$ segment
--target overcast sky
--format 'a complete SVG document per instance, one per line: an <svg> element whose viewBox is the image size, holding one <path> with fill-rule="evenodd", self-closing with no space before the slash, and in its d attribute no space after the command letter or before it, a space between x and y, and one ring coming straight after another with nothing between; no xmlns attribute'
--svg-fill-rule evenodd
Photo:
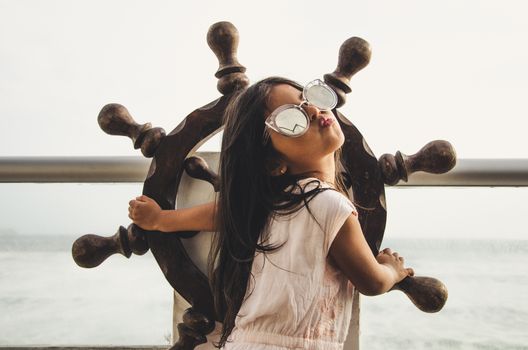
<svg viewBox="0 0 528 350"><path fill-rule="evenodd" d="M411 155L432 139L444 139L452 142L459 158L528 158L527 118L528 6L524 1L447 0L441 1L80 1L63 0L49 1L0 0L0 115L4 131L0 140L0 156L36 156L139 155L128 138L105 135L99 128L96 118L102 106L113 101L126 106L139 123L151 122L169 132L192 110L219 97L214 74L219 64L206 43L206 33L211 24L223 20L231 21L240 31L239 61L247 67L247 76L254 82L269 75L282 75L304 83L333 71L336 67L339 45L350 36L360 36L372 45L371 63L352 79L352 93L341 110L362 132L375 154L402 152ZM481 205L473 212L489 215L501 208L477 203L475 192L467 193L424 190L427 196L413 197L409 188L388 198L389 207L400 200L401 213L412 203L428 200L451 201L452 210L466 210L469 205ZM520 190L492 195L496 205L507 202L519 208L504 214L520 218L527 194ZM52 187L0 185L4 194L35 200L35 193L61 191ZM5 222L21 213L4 203ZM202 149L219 150L219 136ZM388 223L404 232L407 219ZM524 230L514 225L506 231L517 230L515 237L523 237ZM126 197L142 189L139 185L127 191ZM84 229L74 213L69 213L70 219ZM496 232L483 224L489 237ZM111 234L124 221L109 228ZM43 209L45 216L56 215Z"/></svg>
<svg viewBox="0 0 528 350"><path fill-rule="evenodd" d="M304 83L336 69L338 47L350 36L359 36L371 43L373 55L369 66L355 76L352 82L353 91L342 111L358 126L377 155L398 150L411 154L432 139L446 139L453 143L460 158L528 157L527 118L528 48L528 5L523 1L449 0L437 1L74 1L48 1L0 0L0 113L5 131L0 139L0 155L136 155L129 140L104 134L95 121L99 111L106 102L124 103L139 123L149 121L170 131L192 110L218 97L215 74L218 63L205 41L209 25L221 20L231 21L240 31L239 61L247 67L247 75L253 81L271 75L283 75Z"/></svg>

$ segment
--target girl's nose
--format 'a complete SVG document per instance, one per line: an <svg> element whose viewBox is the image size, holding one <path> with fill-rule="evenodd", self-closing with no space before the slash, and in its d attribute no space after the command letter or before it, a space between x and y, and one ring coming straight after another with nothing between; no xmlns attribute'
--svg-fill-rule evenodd
<svg viewBox="0 0 528 350"><path fill-rule="evenodd" d="M308 115L310 120L312 121L320 116L321 112L319 108L314 105L309 103L305 103L303 106L303 107L305 111Z"/></svg>

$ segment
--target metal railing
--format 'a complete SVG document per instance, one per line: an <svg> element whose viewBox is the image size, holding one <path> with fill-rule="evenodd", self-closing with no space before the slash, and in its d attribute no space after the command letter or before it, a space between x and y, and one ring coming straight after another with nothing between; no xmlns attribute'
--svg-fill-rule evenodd
<svg viewBox="0 0 528 350"><path fill-rule="evenodd" d="M140 157L128 156L116 156L112 157L0 157L0 182L9 183L22 183L26 182L39 183L86 182L90 183L111 182L143 182L148 171L149 165L151 160ZM409 176L409 182L400 181L396 186L480 186L484 187L503 186L509 186L513 187L528 186L528 159L458 159L457 164L452 170L445 174L430 174L423 172L417 172ZM204 155L216 152L198 152L197 155Z"/></svg>

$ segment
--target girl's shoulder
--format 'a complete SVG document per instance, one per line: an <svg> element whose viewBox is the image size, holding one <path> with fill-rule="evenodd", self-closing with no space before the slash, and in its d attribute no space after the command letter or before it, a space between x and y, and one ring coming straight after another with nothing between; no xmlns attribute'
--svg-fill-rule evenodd
<svg viewBox="0 0 528 350"><path fill-rule="evenodd" d="M338 190L331 184L314 177L307 177L309 178L304 178L297 181L297 186L293 190L293 192L300 192L301 190L306 193L315 189L320 188L325 189L315 195L313 199L320 205L332 204L337 202L349 204L349 205L354 206L348 195L343 194ZM288 188L291 189L291 186Z"/></svg>
<svg viewBox="0 0 528 350"><path fill-rule="evenodd" d="M290 191L291 189L294 193L302 191L301 190L301 189L305 192L318 188L333 188L333 185L314 177L308 177L306 178L298 179L295 185L291 185L286 188L285 191ZM293 191L292 189L294 186Z"/></svg>

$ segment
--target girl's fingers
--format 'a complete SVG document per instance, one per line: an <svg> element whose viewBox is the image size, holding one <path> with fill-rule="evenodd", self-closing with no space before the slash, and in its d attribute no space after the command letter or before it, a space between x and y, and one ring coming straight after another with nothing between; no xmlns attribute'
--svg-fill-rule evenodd
<svg viewBox="0 0 528 350"><path fill-rule="evenodd" d="M399 261L403 263L404 262L404 258L401 256L396 252L392 254L394 255L393 256Z"/></svg>
<svg viewBox="0 0 528 350"><path fill-rule="evenodd" d="M409 276L414 276L414 270L411 268L406 268L407 272Z"/></svg>
<svg viewBox="0 0 528 350"><path fill-rule="evenodd" d="M390 255L392 254L392 250L390 248L386 248L381 251L384 253Z"/></svg>

